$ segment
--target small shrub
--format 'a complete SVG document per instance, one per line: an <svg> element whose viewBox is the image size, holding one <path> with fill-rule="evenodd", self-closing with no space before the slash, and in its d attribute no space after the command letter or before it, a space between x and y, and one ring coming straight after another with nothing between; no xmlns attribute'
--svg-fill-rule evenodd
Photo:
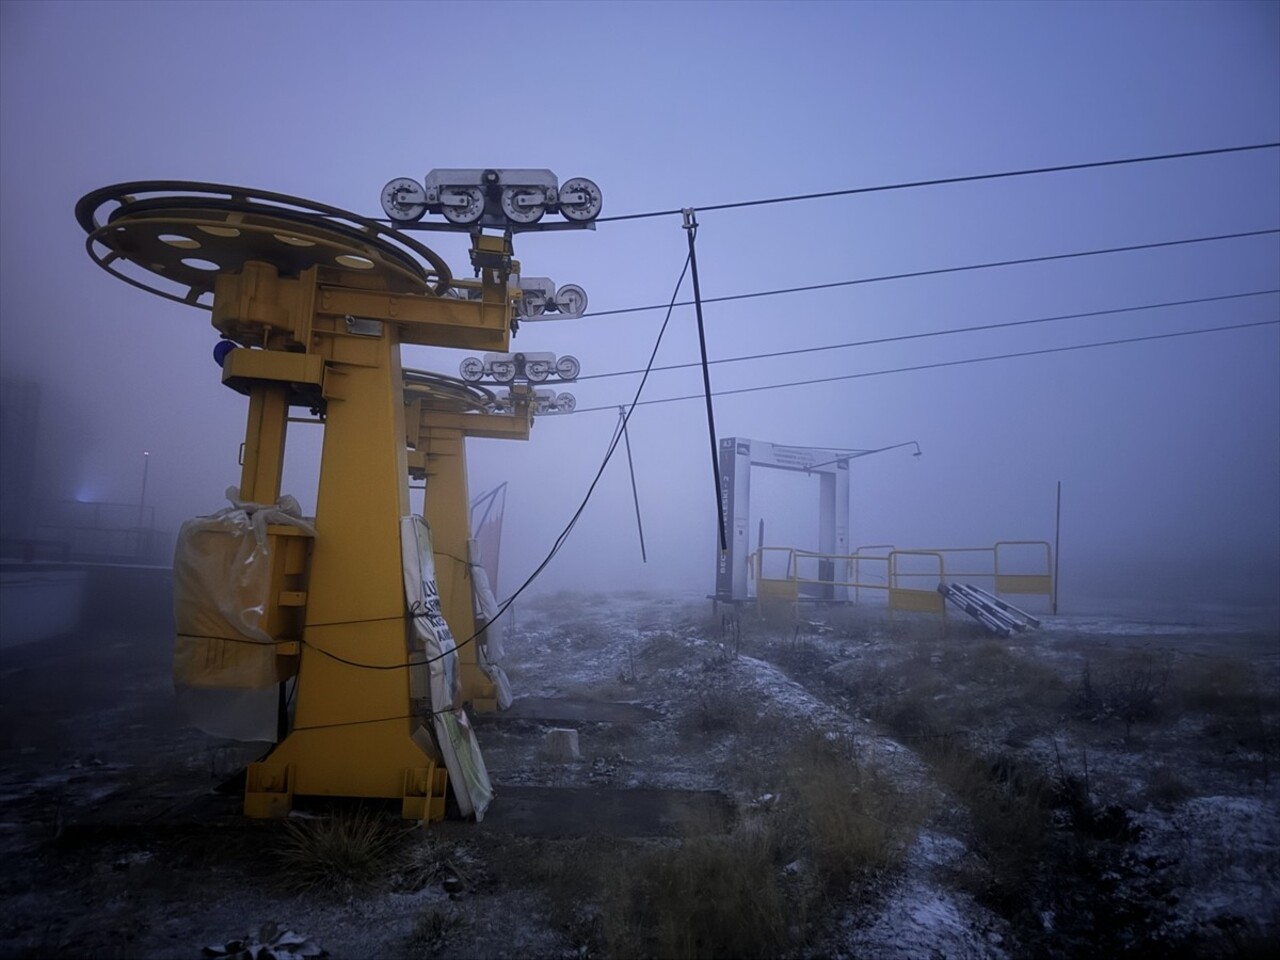
<svg viewBox="0 0 1280 960"><path fill-rule="evenodd" d="M823 665L823 657L814 639L814 634L807 629L803 622L795 627L790 638L782 643L777 652L777 661L792 671L810 670Z"/></svg>
<svg viewBox="0 0 1280 960"><path fill-rule="evenodd" d="M744 698L740 692L719 685L699 688L692 701L685 723L694 730L704 733L721 734L732 734L741 733L748 729L753 721L757 704Z"/></svg>
<svg viewBox="0 0 1280 960"><path fill-rule="evenodd" d="M284 866L287 885L302 892L329 891L343 896L366 891L395 872L398 866L395 862L402 831L381 818L364 810L355 813L314 820L285 820L284 835L276 853Z"/></svg>
<svg viewBox="0 0 1280 960"><path fill-rule="evenodd" d="M206 946L202 951L203 956L228 960L256 960L260 958L289 958L293 960L305 960L309 958L323 958L328 956L327 952L317 944L306 937L291 931L281 930L275 922L269 922L257 930L222 944Z"/></svg>
<svg viewBox="0 0 1280 960"><path fill-rule="evenodd" d="M1160 716L1165 703L1170 673L1168 662L1161 663L1154 654L1150 652L1121 661L1095 676L1091 664L1086 661L1075 697L1079 709L1093 719L1117 719L1124 723L1128 737L1134 724L1153 720Z"/></svg>
<svg viewBox="0 0 1280 960"><path fill-rule="evenodd" d="M410 957L432 957L441 953L451 934L467 924L464 918L456 908L430 905L420 914L415 923L413 930L407 938L405 954Z"/></svg>

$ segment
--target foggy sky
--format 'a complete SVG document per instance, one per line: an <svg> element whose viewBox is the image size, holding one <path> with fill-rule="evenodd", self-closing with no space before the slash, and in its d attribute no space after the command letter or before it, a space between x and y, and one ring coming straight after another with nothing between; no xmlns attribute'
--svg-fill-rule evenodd
<svg viewBox="0 0 1280 960"><path fill-rule="evenodd" d="M149 495L165 528L224 505L222 490L235 482L247 401L220 384L208 314L131 289L91 264L71 210L82 193L118 181L153 178L205 180L289 193L377 217L384 182L439 167L544 167L601 184L605 216L862 186L1280 140L1280 4L559 4L23 3L0 5L0 374L44 384L41 459L57 496L137 502L144 450L150 451ZM1268 327L723 397L715 404L719 435L834 448L874 448L916 439L925 456L899 450L853 462L851 542L950 547L1054 537L1054 484L1063 482L1063 598L1104 593L1152 601L1174 583L1185 598L1280 601L1280 330ZM1280 226L1280 151L1274 150L699 214L698 259L704 297ZM706 305L708 348L714 358L1280 287L1280 242L1269 236ZM650 563L641 566L624 459L613 462L576 532L538 586L713 590L716 522L703 406L688 401L639 407L630 425ZM715 390L1278 318L1280 299L1273 295L712 367ZM530 442L469 441L472 493L509 481L503 595L538 563L585 493L618 419L611 411L538 419ZM597 311L667 302L688 250L678 217L601 224L595 232L517 236L524 273L583 285ZM660 311L522 326L513 348L575 354L587 375L643 366L663 318ZM768 541L816 549L816 480L756 471L753 517L765 517ZM284 488L314 508L318 428L292 426ZM697 359L693 308L676 310L657 363ZM571 385L580 407L614 406L632 399L635 376ZM645 398L698 393L698 370L653 374ZM406 347L404 365L454 373L465 352ZM430 240L465 275L463 239Z"/></svg>

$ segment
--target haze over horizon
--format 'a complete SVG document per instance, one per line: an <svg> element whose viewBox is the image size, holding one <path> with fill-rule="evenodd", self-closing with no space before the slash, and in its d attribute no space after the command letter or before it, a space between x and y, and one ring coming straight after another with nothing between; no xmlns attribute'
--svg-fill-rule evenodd
<svg viewBox="0 0 1280 960"><path fill-rule="evenodd" d="M924 456L897 449L851 463L852 545L961 546L1054 538L1056 484L1061 480L1063 609L1112 598L1155 617L1197 604L1245 604L1280 626L1280 149L1272 149L721 210L705 208L739 201L1280 141L1280 4L693 4L77 3L8 1L0 19L0 378L42 385L38 460L42 497L138 503L143 450L149 452L147 497L165 530L224 506L223 489L238 482L246 400L221 385L208 314L120 284L90 262L71 210L79 196L110 183L155 178L236 184L295 195L380 218L379 191L388 179L449 167L541 167L598 182L608 216L699 207L698 260L710 358L765 357L710 367L718 434L803 446L869 450L917 440ZM679 215L600 223L595 231L516 236L525 273L583 285L591 301L583 320L523 324L512 348L577 355L585 378L570 387L581 413L538 418L530 442L469 441L471 494L509 482L501 595L535 569L584 496L639 376L590 377L645 366L665 312L607 313L669 302L689 248ZM717 524L704 407L698 399L638 405L629 426L649 563L641 563L625 451L616 454L580 522L536 589L713 591ZM816 480L756 470L752 507L770 543L816 549ZM733 300L740 294L1256 231L1258 235ZM292 427L284 488L314 510L318 428ZM686 364L699 358L694 309L676 307L655 363ZM702 374L691 366L652 374L641 400L697 396ZM1202 302L851 347L839 344L1190 300ZM406 347L404 365L455 374L465 351ZM982 358L1247 324L1260 326L994 360ZM431 236L430 243L467 276L465 239Z"/></svg>

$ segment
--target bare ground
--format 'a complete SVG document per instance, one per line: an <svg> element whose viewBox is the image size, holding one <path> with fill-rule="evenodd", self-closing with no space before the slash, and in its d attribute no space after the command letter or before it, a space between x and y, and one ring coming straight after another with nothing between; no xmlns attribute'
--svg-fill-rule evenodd
<svg viewBox="0 0 1280 960"><path fill-rule="evenodd" d="M275 922L341 957L841 956L895 957L1268 956L1280 931L1280 639L1273 633L1061 617L1032 634L997 641L962 623L891 622L877 609L834 611L826 620L768 625L743 615L739 640L704 600L560 594L520 604L508 635L508 668L517 694L578 702L623 701L642 708L630 721L481 719L478 730L499 798L486 822L401 826L388 806L370 810L383 839L363 873L289 859L290 841L356 817L347 805L309 808L312 819L254 823L238 816L236 795L215 790L254 755L254 748L212 740L183 725L171 698L167 637L118 631L2 651L1 954L8 956L189 957ZM605 815L623 793L650 811L646 797L711 797L705 816L663 821L670 829L641 829L640 813ZM537 831L509 811L564 790L563 830ZM577 730L582 759L555 763L541 749L549 725Z"/></svg>

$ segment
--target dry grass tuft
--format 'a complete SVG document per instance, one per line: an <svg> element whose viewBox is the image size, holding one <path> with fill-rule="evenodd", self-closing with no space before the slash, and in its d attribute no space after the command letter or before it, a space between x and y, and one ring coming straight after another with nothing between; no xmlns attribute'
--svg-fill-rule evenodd
<svg viewBox="0 0 1280 960"><path fill-rule="evenodd" d="M697 689L684 720L684 725L694 731L707 734L740 734L749 730L755 721L759 705L745 698L742 693L722 684L714 684Z"/></svg>
<svg viewBox="0 0 1280 960"><path fill-rule="evenodd" d="M451 906L430 905L424 909L415 922L414 928L407 938L404 945L404 954L408 957L434 957L442 954L451 936L467 926L467 920L459 910Z"/></svg>
<svg viewBox="0 0 1280 960"><path fill-rule="evenodd" d="M1052 831L1051 811L1058 793L1053 782L1036 769L1024 767L1007 756L987 758L954 741L936 743L929 751L929 759L937 777L967 808L978 849L989 869L991 881L1006 894L1019 893L1037 872Z"/></svg>
<svg viewBox="0 0 1280 960"><path fill-rule="evenodd" d="M286 820L283 825L284 833L276 852L284 870L286 885L292 889L309 893L327 891L344 897L370 890L396 871L404 827L362 809L354 813L313 820Z"/></svg>
<svg viewBox="0 0 1280 960"><path fill-rule="evenodd" d="M1256 669L1245 661L1236 658L1215 657L1211 658L1182 659L1174 674L1171 686L1182 705L1187 709L1222 715L1232 715L1248 712L1261 695L1259 680Z"/></svg>
<svg viewBox="0 0 1280 960"><path fill-rule="evenodd" d="M907 798L882 770L852 762L838 744L816 737L800 745L789 761L786 792L788 821L798 828L804 859L828 890L846 890L851 883L860 886L879 874L899 867L918 829L922 813L919 804Z"/></svg>
<svg viewBox="0 0 1280 960"><path fill-rule="evenodd" d="M774 835L767 829L745 829L727 837L709 837L687 840L679 848L648 851L612 876L606 891L601 915L602 931L610 957L727 958L774 957L785 951L793 935L791 918L783 891Z"/></svg>
<svg viewBox="0 0 1280 960"><path fill-rule="evenodd" d="M799 949L815 928L810 919L824 915L830 902L871 893L876 879L900 866L916 833L922 813L919 805L904 795L886 774L851 760L846 745L805 732L797 742L780 739L757 743L756 761L774 771L772 785L782 799L752 813L730 835L691 837L676 847L649 848L621 866L615 856L601 875L607 877L599 930L610 957L751 957L784 955Z"/></svg>
<svg viewBox="0 0 1280 960"><path fill-rule="evenodd" d="M688 642L668 632L649 635L636 651L636 658L649 671L681 667L690 663L696 658Z"/></svg>

